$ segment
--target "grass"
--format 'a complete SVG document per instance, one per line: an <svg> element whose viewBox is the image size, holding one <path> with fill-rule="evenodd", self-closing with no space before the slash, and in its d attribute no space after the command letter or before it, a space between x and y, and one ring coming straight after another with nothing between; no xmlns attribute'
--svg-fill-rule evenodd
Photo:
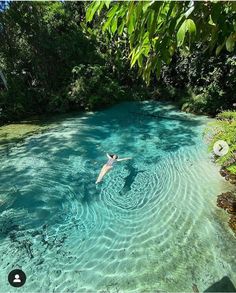
<svg viewBox="0 0 236 293"><path fill-rule="evenodd" d="M205 136L207 136L207 140L209 145L209 151L212 151L215 142L219 140L223 140L227 142L229 146L229 152L224 156L216 158L216 162L221 165L227 166L227 170L231 172L232 174L236 174L236 111L225 111L217 115L217 120L213 122L209 123L208 127L205 132Z"/></svg>

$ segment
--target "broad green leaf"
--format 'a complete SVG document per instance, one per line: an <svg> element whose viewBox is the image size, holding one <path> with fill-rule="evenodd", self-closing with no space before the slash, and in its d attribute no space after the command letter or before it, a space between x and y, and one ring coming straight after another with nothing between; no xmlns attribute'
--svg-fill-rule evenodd
<svg viewBox="0 0 236 293"><path fill-rule="evenodd" d="M92 2L88 8L86 12L86 22L88 22L92 21L93 17L100 5L100 1L95 1L97 2Z"/></svg>
<svg viewBox="0 0 236 293"><path fill-rule="evenodd" d="M132 53L131 64L131 68L133 67L138 59L142 54L144 52L145 48L140 49L138 48L137 50L133 50Z"/></svg>
<svg viewBox="0 0 236 293"><path fill-rule="evenodd" d="M117 23L118 19L119 18L115 17L114 16L113 21L111 25L111 31L113 35L116 31L117 29Z"/></svg>
<svg viewBox="0 0 236 293"><path fill-rule="evenodd" d="M110 25L111 22L113 18L111 17L107 19L107 20L104 24L102 28L102 31L105 32Z"/></svg>
<svg viewBox="0 0 236 293"><path fill-rule="evenodd" d="M134 32L134 18L133 13L130 17L130 18L128 26L128 33L129 35L132 34L133 30Z"/></svg>
<svg viewBox="0 0 236 293"><path fill-rule="evenodd" d="M193 20L191 19L186 19L186 28L189 33L193 35L194 34L196 34L196 26Z"/></svg>
<svg viewBox="0 0 236 293"><path fill-rule="evenodd" d="M186 19L182 24L179 29L177 33L177 40L178 46L181 46L184 42L185 36L187 31L188 33L189 31L189 36L197 34L196 33L196 26L193 20L191 19Z"/></svg>
<svg viewBox="0 0 236 293"><path fill-rule="evenodd" d="M141 68L143 65L143 58L142 54L141 54L138 59L138 66Z"/></svg>
<svg viewBox="0 0 236 293"><path fill-rule="evenodd" d="M104 1L106 8L109 8L111 0L106 0Z"/></svg>
<svg viewBox="0 0 236 293"><path fill-rule="evenodd" d="M181 46L183 43L185 38L186 28L186 22L184 21L180 27L177 33L177 40L178 46Z"/></svg>
<svg viewBox="0 0 236 293"><path fill-rule="evenodd" d="M150 10L147 17L147 30L150 32L154 17L155 12L152 10Z"/></svg>
<svg viewBox="0 0 236 293"><path fill-rule="evenodd" d="M106 31L110 25L113 19L114 15L115 15L117 10L119 6L119 4L115 4L117 5L114 5L108 13L108 15L107 13L108 17L107 21L104 24L102 28L103 31Z"/></svg>
<svg viewBox="0 0 236 293"><path fill-rule="evenodd" d="M144 13L146 12L149 7L152 3L151 3L148 1L147 1L143 3L142 9Z"/></svg>
<svg viewBox="0 0 236 293"><path fill-rule="evenodd" d="M219 45L216 49L216 56L218 56L222 50L225 44L225 41L223 44Z"/></svg>
<svg viewBox="0 0 236 293"><path fill-rule="evenodd" d="M226 47L227 51L232 52L233 52L234 48L235 42L232 36L232 34L227 38L226 43Z"/></svg>
<svg viewBox="0 0 236 293"><path fill-rule="evenodd" d="M134 4L132 1L129 6L129 8L127 18L128 34L131 35L134 30L135 22L134 6Z"/></svg>
<svg viewBox="0 0 236 293"><path fill-rule="evenodd" d="M118 35L120 35L121 36L123 32L125 24L123 19L122 22L118 28Z"/></svg>
<svg viewBox="0 0 236 293"><path fill-rule="evenodd" d="M114 5L110 10L109 10L107 14L108 18L113 17L118 9L119 8L119 4Z"/></svg>

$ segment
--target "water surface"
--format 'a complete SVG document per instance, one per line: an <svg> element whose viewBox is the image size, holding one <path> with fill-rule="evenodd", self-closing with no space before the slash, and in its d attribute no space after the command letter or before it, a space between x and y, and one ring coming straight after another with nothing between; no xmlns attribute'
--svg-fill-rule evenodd
<svg viewBox="0 0 236 293"><path fill-rule="evenodd" d="M31 136L6 151L1 150L0 167L0 276L1 292L16 292L8 285L6 275L14 268L23 268L28 278L24 287L18 289L19 292L84 292L99 291L103 292L178 291L191 291L194 282L202 292L226 275L236 285L235 239L226 222L227 216L224 212L216 207L216 195L232 188L219 174L219 168L212 163L201 135L209 119L179 112L172 105L149 102L142 103L123 103L107 110L69 118L59 121L47 132ZM118 163L99 185L95 185L96 178L106 159L106 152L115 153L122 157L131 156L133 160Z"/></svg>

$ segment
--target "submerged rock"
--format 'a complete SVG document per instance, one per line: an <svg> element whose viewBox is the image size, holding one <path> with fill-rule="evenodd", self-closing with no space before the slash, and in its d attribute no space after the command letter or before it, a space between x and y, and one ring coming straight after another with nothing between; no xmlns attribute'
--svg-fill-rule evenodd
<svg viewBox="0 0 236 293"><path fill-rule="evenodd" d="M235 184L236 186L236 174L233 174L228 171L228 170L223 167L222 167L220 171L221 176L222 176L228 181L232 184Z"/></svg>
<svg viewBox="0 0 236 293"><path fill-rule="evenodd" d="M232 214L236 214L236 195L232 192L225 192L227 193L222 193L222 194L218 196L217 201L217 206L222 208L228 212L228 213Z"/></svg>
<svg viewBox="0 0 236 293"><path fill-rule="evenodd" d="M236 215L232 215L229 220L228 222L230 227L234 232L236 235Z"/></svg>
<svg viewBox="0 0 236 293"><path fill-rule="evenodd" d="M232 192L225 192L227 193L223 193L217 197L217 206L224 209L225 210L230 214L231 214L231 216L228 222L229 226L233 231L236 235L236 194Z"/></svg>

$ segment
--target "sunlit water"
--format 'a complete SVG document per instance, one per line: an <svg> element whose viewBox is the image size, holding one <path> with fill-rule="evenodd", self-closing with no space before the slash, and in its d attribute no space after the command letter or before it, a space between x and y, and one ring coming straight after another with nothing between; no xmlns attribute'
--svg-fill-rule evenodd
<svg viewBox="0 0 236 293"><path fill-rule="evenodd" d="M172 105L146 102L143 103L124 103L107 110L76 117L71 117L58 122L52 129L42 134L35 135L1 153L0 169L0 292L16 292L14 288L10 287L7 281L8 272L15 268L22 268L28 277L24 287L16 289L20 292L78 292L99 291L103 292L178 291L192 291L193 282L203 291L226 275L236 285L235 239L227 224L227 215L216 207L216 195L232 188L219 174L218 169L211 161L202 137L202 133L207 122L207 118L180 113ZM121 157L132 156L132 161L118 162L100 185L94 185L101 167L106 161L106 152L115 153ZM155 117L146 115L155 113Z"/></svg>

